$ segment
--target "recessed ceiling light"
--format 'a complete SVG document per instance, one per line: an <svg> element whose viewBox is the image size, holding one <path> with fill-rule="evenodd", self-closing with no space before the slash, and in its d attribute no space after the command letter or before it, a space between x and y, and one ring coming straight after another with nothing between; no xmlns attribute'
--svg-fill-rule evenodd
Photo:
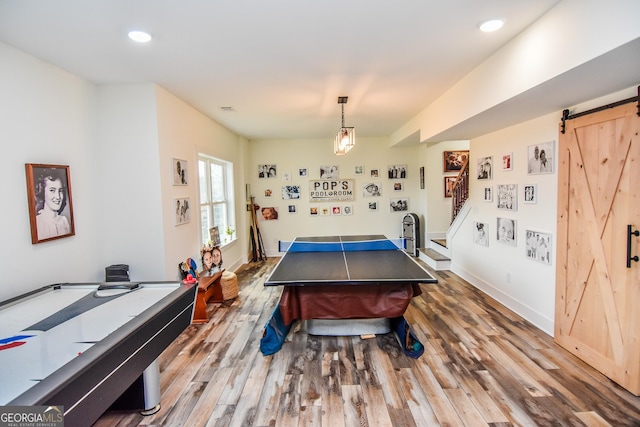
<svg viewBox="0 0 640 427"><path fill-rule="evenodd" d="M490 20L485 22L480 25L480 30L484 32L491 32L495 31L499 29L503 26L504 22L502 20L498 19L493 19L495 20Z"/></svg>
<svg viewBox="0 0 640 427"><path fill-rule="evenodd" d="M131 31L128 33L128 37L132 40L136 41L137 42L144 43L148 42L152 39L151 35L145 32L141 31Z"/></svg>

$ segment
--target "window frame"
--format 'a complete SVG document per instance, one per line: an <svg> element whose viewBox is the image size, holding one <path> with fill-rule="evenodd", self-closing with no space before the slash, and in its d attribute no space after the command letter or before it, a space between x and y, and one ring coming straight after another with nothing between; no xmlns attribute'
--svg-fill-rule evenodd
<svg viewBox="0 0 640 427"><path fill-rule="evenodd" d="M221 241L221 246L225 246L237 240L237 231L233 222L235 219L235 210L233 172L233 163L225 160L201 153L198 153L198 199L200 234L201 246L210 241L210 228L216 225L219 226L219 233ZM211 172L212 165L222 166L223 192L223 198L218 200L214 200ZM226 205L224 221L216 223L215 207L221 205ZM206 201L202 202L203 187L203 182L206 186L205 191L206 197ZM204 219L203 208L207 208L207 224L204 224ZM201 163L205 162L204 173L202 177L201 168ZM230 235L226 233L227 227L231 227L233 231Z"/></svg>

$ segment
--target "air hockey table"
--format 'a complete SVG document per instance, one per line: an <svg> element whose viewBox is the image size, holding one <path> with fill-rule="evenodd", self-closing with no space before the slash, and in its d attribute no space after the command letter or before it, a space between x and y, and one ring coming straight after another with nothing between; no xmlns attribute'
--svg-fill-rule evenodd
<svg viewBox="0 0 640 427"><path fill-rule="evenodd" d="M63 406L66 425L91 425L115 403L119 408L139 409L154 413L160 406L159 376L157 358L190 324L194 307L197 285L178 282L109 282L105 283L79 283L50 285L0 304L0 405L19 406Z"/></svg>

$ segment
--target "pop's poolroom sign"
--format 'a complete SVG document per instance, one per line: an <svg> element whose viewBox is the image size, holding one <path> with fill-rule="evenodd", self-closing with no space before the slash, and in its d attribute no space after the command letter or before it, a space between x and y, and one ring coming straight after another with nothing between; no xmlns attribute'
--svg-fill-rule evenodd
<svg viewBox="0 0 640 427"><path fill-rule="evenodd" d="M342 179L340 180L311 180L309 185L310 193L310 201L314 202L321 201L335 201L354 200L355 196L354 185L354 179Z"/></svg>

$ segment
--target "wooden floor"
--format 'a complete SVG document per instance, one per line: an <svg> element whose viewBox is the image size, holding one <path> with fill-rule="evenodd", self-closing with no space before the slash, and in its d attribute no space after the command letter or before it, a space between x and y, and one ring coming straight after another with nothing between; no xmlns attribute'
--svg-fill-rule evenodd
<svg viewBox="0 0 640 427"><path fill-rule="evenodd" d="M416 361L403 355L391 333L364 340L359 337L309 337L302 326L292 329L282 350L267 358L258 351L263 329L278 300L281 289L262 286L277 259L251 264L238 272L240 295L234 302L208 305L210 320L208 324L190 326L160 357L162 408L157 414L145 417L136 412L108 411L97 421L96 426L394 426L640 426L640 399L627 392L556 345L550 337L450 272L432 271L439 281L438 285L422 285L423 294L413 299L406 315L425 347L425 354Z"/></svg>

